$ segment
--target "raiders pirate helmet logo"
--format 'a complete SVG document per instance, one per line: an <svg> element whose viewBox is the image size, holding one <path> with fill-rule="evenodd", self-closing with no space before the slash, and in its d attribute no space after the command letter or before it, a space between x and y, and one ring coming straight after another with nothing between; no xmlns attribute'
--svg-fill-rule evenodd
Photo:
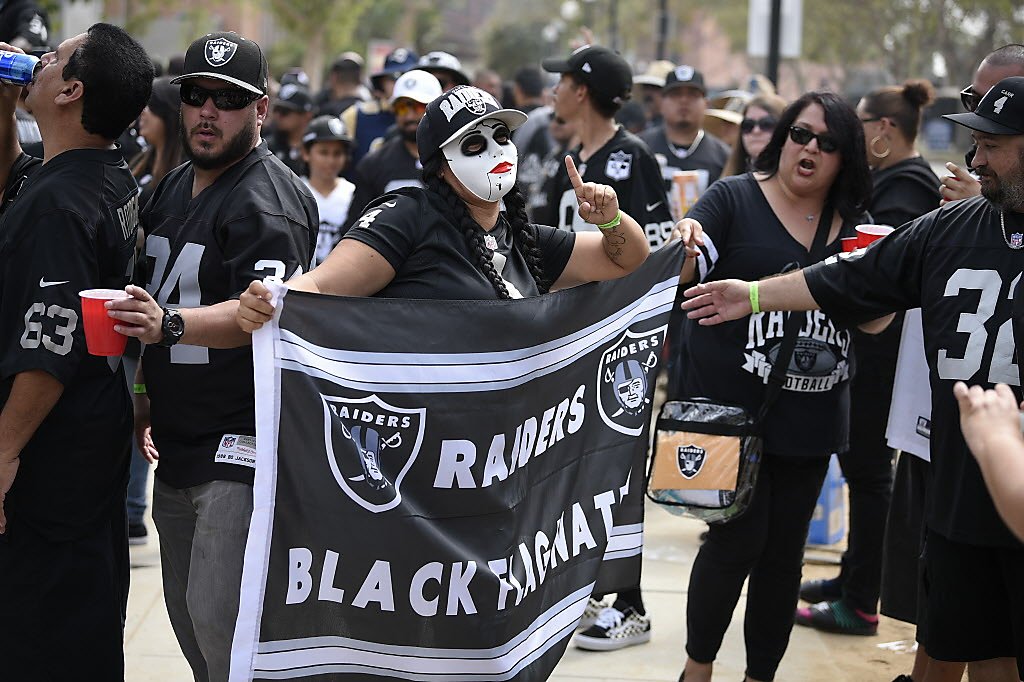
<svg viewBox="0 0 1024 682"><path fill-rule="evenodd" d="M616 431L633 436L641 435L654 389L654 381L666 334L666 325L650 331L637 333L627 329L610 347L603 351L598 367L598 410L605 424Z"/></svg>
<svg viewBox="0 0 1024 682"><path fill-rule="evenodd" d="M221 67L228 63L234 55L237 49L238 44L223 38L215 38L206 42L204 54L207 62L214 67Z"/></svg>
<svg viewBox="0 0 1024 682"><path fill-rule="evenodd" d="M695 478L701 471L706 459L706 450L694 444L689 444L677 447L677 463L678 469L681 475L688 480Z"/></svg>
<svg viewBox="0 0 1024 682"><path fill-rule="evenodd" d="M607 161L605 171L606 176L611 179L617 181L627 180L631 174L631 165L632 155L620 150L610 154Z"/></svg>
<svg viewBox="0 0 1024 682"><path fill-rule="evenodd" d="M418 455L423 439L426 412L425 408L409 409L392 406L374 394L360 398L321 396L324 407L326 452L329 466L339 486L355 503L371 512L378 513L394 508L401 503L401 484Z"/></svg>

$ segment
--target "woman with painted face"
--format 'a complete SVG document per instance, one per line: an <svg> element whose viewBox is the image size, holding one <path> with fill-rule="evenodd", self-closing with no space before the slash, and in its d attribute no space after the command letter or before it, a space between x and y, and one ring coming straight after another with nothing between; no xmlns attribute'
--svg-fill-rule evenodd
<svg viewBox="0 0 1024 682"><path fill-rule="evenodd" d="M748 682L773 680L789 641L800 584L803 549L814 508L832 453L846 450L848 426L850 332L821 313L754 312L746 318L715 326L692 325L683 353L683 394L742 405L752 414L759 413L772 367L787 334L796 337L784 385L762 421L764 452L750 505L743 515L724 524L713 524L693 564L687 597L687 660L681 681L707 682L745 581L748 585L744 622ZM748 281L767 277L795 267L803 267L840 251L840 237L850 235L863 218L872 191L862 128L854 111L835 94L811 91L782 111L766 148L758 155L753 172L723 178L712 185L675 229L703 232L702 255L685 263L681 280L711 281L743 275Z"/></svg>
<svg viewBox="0 0 1024 682"><path fill-rule="evenodd" d="M416 135L425 188L402 188L373 200L321 266L286 283L293 289L335 295L433 299L503 299L529 297L591 281L608 280L624 276L640 265L649 253L648 241L636 221L619 210L616 194L609 186L583 182L570 159L566 161L584 220L601 228L598 232L577 234L527 223L524 196L516 186L517 153L509 133L527 120L524 112L502 108L490 94L471 86L459 86L430 102ZM273 312L266 287L255 281L241 297L237 318L239 325L250 333L269 320Z"/></svg>

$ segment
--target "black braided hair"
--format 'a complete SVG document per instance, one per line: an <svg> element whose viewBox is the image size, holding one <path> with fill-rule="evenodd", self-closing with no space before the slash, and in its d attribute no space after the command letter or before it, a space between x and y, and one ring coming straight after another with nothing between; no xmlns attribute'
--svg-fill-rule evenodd
<svg viewBox="0 0 1024 682"><path fill-rule="evenodd" d="M512 232L513 242L517 244L541 294L549 292L550 284L545 278L542 266L542 255L537 243L535 228L530 225L526 211L526 202L525 197L517 184L503 197Z"/></svg>
<svg viewBox="0 0 1024 682"><path fill-rule="evenodd" d="M476 259L476 265L491 283L499 299L511 299L508 289L494 266L491 255L484 242L485 232L471 216L465 204L452 189L438 174L442 157L439 153L423 166L422 177L428 189L436 193L443 199L448 209L447 216L455 226L461 229L466 239L470 251Z"/></svg>

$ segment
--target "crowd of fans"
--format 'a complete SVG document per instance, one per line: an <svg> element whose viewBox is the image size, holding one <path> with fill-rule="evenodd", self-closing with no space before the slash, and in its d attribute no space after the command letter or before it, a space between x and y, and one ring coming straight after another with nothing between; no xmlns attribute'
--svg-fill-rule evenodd
<svg viewBox="0 0 1024 682"><path fill-rule="evenodd" d="M922 264L943 248L967 252L959 270L1017 283L1022 262L993 257L989 269L969 259L977 244L932 244L927 235L974 219L1004 232L991 248L1016 258L1024 230L1024 46L1006 45L985 58L962 97L968 113L952 120L973 130L977 147L941 181L916 149L923 111L935 98L930 82L913 80L872 90L853 106L831 92L810 92L789 103L758 78L756 91L712 92L700 69L656 61L640 74L613 50L586 44L565 57L521 66L508 83L490 69L470 75L455 54L398 47L370 71L361 55L344 51L329 67L324 88L314 93L300 68L271 79L262 47L231 32L202 36L165 69L126 67L129 94L96 103L109 84L92 66L115 48L141 54L141 47L119 29L98 25L51 52L28 95L0 85L0 165L5 173L0 247L0 321L12 329L0 341L0 503L0 576L0 600L53 610L86 580L104 583L65 622L79 629L95 608L109 616L79 646L110 650L128 586L122 571L126 545L144 543L147 466L159 459L153 513L160 536L166 603L178 641L198 680L226 680L251 495L252 468L226 463L255 434L249 337L273 312L259 279L273 274L299 289L333 294L422 298L515 298L626 275L650 252L679 237L688 247L680 278L700 294L670 321L668 398L701 395L759 409L773 353L792 327L777 310L811 310L790 372L800 378L771 407L762 466L750 510L738 520L711 526L690 575L684 680L707 681L745 581L747 680L774 680L794 623L840 634L875 635L880 611L918 625L919 655L906 680L958 680L966 663L980 679L1002 682L1024 676L1024 547L1020 542L1020 495L982 485L1021 474L993 451L1021 451L1013 393L957 386L968 442L979 454L981 468L967 455L960 432L938 429L923 449L901 444L897 463L893 430L930 430L929 397L914 393L911 412L902 413L897 378L912 359L934 371L904 384L919 392L931 384L937 408L953 401L952 382L1020 384L1018 375L987 373L1014 344L1002 329L967 372L935 339L970 333L964 356L973 351L978 327L955 327L962 310L940 306L961 289L983 290L975 317L1007 315L1016 291L959 273L936 285ZM129 469L126 536L116 530L123 508L81 492L81 522L69 525L36 499L48 482L73 483L38 465L56 430L125 382L133 394L136 436L130 457L118 451L109 483ZM5 252L9 221L31 219L62 240L71 229L28 198L53 182L57 155L80 160L60 210L90 228L77 287L126 287L131 297L110 306L120 331L134 340L117 366L85 357L73 301L58 298L45 279L59 275L44 248ZM802 550L831 454L837 452L850 488L850 539L837 578L800 584ZM612 598L594 594L573 642L600 652L645 643L652 632L637 578ZM751 297L745 310L730 296L742 285L797 268L809 268L807 297ZM44 625L0 628L0 657L17 670L35 670L41 654L28 644ZM909 225L864 254L840 258L841 244L861 224ZM517 170L508 181L476 177L466 158L492 147ZM45 44L45 16L36 13L1 38L10 50ZM454 91L484 111L445 119L438 107ZM123 428L128 408L110 400L90 418ZM984 581L990 600L950 599L962 580ZM40 570L58 586L40 596L16 595ZM893 294L879 292L856 262L874 262ZM85 556L102 558L71 587L62 583ZM126 164L86 152L106 149L117 138ZM98 435L77 425L61 437L94 444ZM439 256L415 248L433 235L445 235ZM52 334L32 316L66 319ZM89 186L101 164L116 182ZM961 636L970 612L987 622ZM455 136L473 134L478 149L452 143ZM40 292L22 292L14 276L40 285ZM117 652L100 659L115 679ZM139 188L127 200L117 182ZM122 219L141 215L140 230Z"/></svg>

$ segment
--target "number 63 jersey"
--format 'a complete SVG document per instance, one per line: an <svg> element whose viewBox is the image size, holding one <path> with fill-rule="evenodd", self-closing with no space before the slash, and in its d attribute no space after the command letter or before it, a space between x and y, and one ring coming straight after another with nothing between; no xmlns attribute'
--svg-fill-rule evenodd
<svg viewBox="0 0 1024 682"><path fill-rule="evenodd" d="M6 406L17 374L42 370L64 385L62 394L22 451L20 469L4 506L13 525L27 525L53 540L68 540L85 533L109 511L112 501L123 498L131 429L131 406L119 357L99 357L87 353L79 292L91 288L123 289L133 268L138 219L138 187L118 150L74 149L59 154L42 166L39 160L22 154L10 168L0 225L0 408Z"/></svg>
<svg viewBox="0 0 1024 682"><path fill-rule="evenodd" d="M272 277L285 281L309 268L316 242L319 221L315 200L303 183L268 150L265 141L228 169L210 186L193 198L193 166L188 163L167 174L141 215L145 238L145 287L164 308L201 308L239 297L251 281ZM238 449L241 442L250 444L255 433L252 346L224 350L179 344L170 348L148 345L143 354L143 371L150 399L152 435L161 457L157 473L161 481L178 489L214 480L253 481L253 460Z"/></svg>
<svg viewBox="0 0 1024 682"><path fill-rule="evenodd" d="M960 432L958 406L951 390L956 380L991 388L997 383L1009 384L1021 400L1020 378L1013 332L1013 299L1024 269L1024 251L1010 247L1021 243L1024 215L1001 211L981 196L946 205L907 224L861 253L834 258L806 269L805 276L812 295L824 311L841 322L853 325L893 311L921 307L932 398L931 454L934 471L934 494L927 515L929 527L947 538L967 544L1013 547L1020 546L996 513L978 467Z"/></svg>

